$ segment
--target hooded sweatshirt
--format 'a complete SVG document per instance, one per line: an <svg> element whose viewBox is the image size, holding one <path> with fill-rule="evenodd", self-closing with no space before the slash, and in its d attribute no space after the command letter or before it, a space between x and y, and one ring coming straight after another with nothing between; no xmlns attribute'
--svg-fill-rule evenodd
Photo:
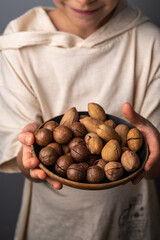
<svg viewBox="0 0 160 240"><path fill-rule="evenodd" d="M34 8L18 18L9 23L4 33L0 38L0 107L1 111L0 120L0 171L15 172L19 171L15 159L22 145L17 140L17 136L25 125L34 121L40 123L63 113L73 105L79 111L87 111L87 102L97 102L104 108L107 113L123 118L121 111L121 107L124 102L130 102L134 109L140 114L151 121L160 130L160 97L159 93L160 81L160 61L158 53L160 49L160 31L140 11L129 6L125 0L121 0L118 5L110 21L87 38L83 39L73 34L57 31L47 14L52 8L38 7ZM160 233L159 225L160 221L159 209L154 182L143 179L136 187L130 183L110 189L96 191L82 190L64 186L62 190L58 191L45 182L41 183L35 183L25 180L22 204L15 236L16 240L26 239L31 240L112 240L135 239L156 240Z"/></svg>

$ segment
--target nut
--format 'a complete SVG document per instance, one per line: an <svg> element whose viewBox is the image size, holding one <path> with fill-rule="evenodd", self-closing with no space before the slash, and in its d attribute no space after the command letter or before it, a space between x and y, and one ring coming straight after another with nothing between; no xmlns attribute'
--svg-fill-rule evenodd
<svg viewBox="0 0 160 240"><path fill-rule="evenodd" d="M101 152L102 159L104 159L106 161L116 161L120 158L121 154L121 150L119 142L116 140L110 140L103 148Z"/></svg>
<svg viewBox="0 0 160 240"><path fill-rule="evenodd" d="M103 124L103 121L98 120L87 116L84 118L80 119L80 122L84 125L88 132L92 132L96 133L97 129L99 126L99 125Z"/></svg>
<svg viewBox="0 0 160 240"><path fill-rule="evenodd" d="M50 129L48 130L53 131L59 124L55 121L49 121L45 123L43 127L43 128Z"/></svg>
<svg viewBox="0 0 160 240"><path fill-rule="evenodd" d="M95 161L93 165L95 165L101 167L103 170L106 164L106 161L103 159L99 159Z"/></svg>
<svg viewBox="0 0 160 240"><path fill-rule="evenodd" d="M72 132L68 127L60 125L61 126L56 127L53 132L53 137L56 142L60 144L66 144L71 140L73 135Z"/></svg>
<svg viewBox="0 0 160 240"><path fill-rule="evenodd" d="M71 124L70 128L72 131L74 136L77 137L83 138L87 133L87 131L85 127L82 123L78 122L75 122Z"/></svg>
<svg viewBox="0 0 160 240"><path fill-rule="evenodd" d="M69 149L70 149L72 148L78 144L86 145L85 144L85 143L84 139L77 137L74 138L70 141L68 145Z"/></svg>
<svg viewBox="0 0 160 240"><path fill-rule="evenodd" d="M139 151L142 146L143 142L143 136L141 132L136 128L133 128L129 130L127 137L127 142L129 149L135 152Z"/></svg>
<svg viewBox="0 0 160 240"><path fill-rule="evenodd" d="M58 156L56 150L51 147L44 147L44 149L43 147L39 153L39 158L42 163L47 166L51 166L55 164L56 161Z"/></svg>
<svg viewBox="0 0 160 240"><path fill-rule="evenodd" d="M91 167L95 162L95 161L99 159L100 157L100 155L93 154L92 153L87 161L87 162Z"/></svg>
<svg viewBox="0 0 160 240"><path fill-rule="evenodd" d="M44 128L42 128L38 130L35 135L35 139L37 144L44 147L45 146L47 146L51 141L52 143L53 138L52 131L49 130Z"/></svg>
<svg viewBox="0 0 160 240"><path fill-rule="evenodd" d="M140 165L140 161L138 156L135 152L131 151L126 151L122 154L121 159L121 163L124 169L128 172L132 172L138 169Z"/></svg>
<svg viewBox="0 0 160 240"><path fill-rule="evenodd" d="M72 180L73 181L79 182L84 180L85 178L85 174L86 170L85 169L81 164L75 163L73 164L72 164L68 167L67 171L67 175L68 179Z"/></svg>
<svg viewBox="0 0 160 240"><path fill-rule="evenodd" d="M63 116L60 122L60 125L66 126L70 128L70 127L73 122L77 122L79 119L79 115L75 107L68 109Z"/></svg>
<svg viewBox="0 0 160 240"><path fill-rule="evenodd" d="M106 115L104 109L99 104L95 103L88 103L88 110L89 116L95 119L102 120L100 121L105 121L106 119Z"/></svg>
<svg viewBox="0 0 160 240"><path fill-rule="evenodd" d="M123 176L124 172L123 168L120 162L110 162L106 164L104 169L106 177L107 177L109 181L115 181L119 179Z"/></svg>
<svg viewBox="0 0 160 240"><path fill-rule="evenodd" d="M103 147L103 142L102 140L97 134L93 133L88 133L87 135L86 133L85 139L86 145L89 150L91 154L100 154Z"/></svg>
<svg viewBox="0 0 160 240"><path fill-rule="evenodd" d="M103 169L101 167L94 165L92 166L90 166L87 171L86 176L87 181L90 183L98 183L103 182L105 178L105 174Z"/></svg>
<svg viewBox="0 0 160 240"><path fill-rule="evenodd" d="M53 142L49 144L48 143L47 147L51 147L56 150L56 151L59 156L63 154L62 146L59 144L55 142Z"/></svg>
<svg viewBox="0 0 160 240"><path fill-rule="evenodd" d="M73 161L69 156L63 155L64 156L60 156L57 160L55 164L55 170L58 174L59 175L65 177L66 177L67 173L67 170L70 165L74 163Z"/></svg>
<svg viewBox="0 0 160 240"><path fill-rule="evenodd" d="M88 160L90 156L89 150L88 150L86 146L82 144L79 144L77 145L72 148L71 149L70 154L71 152L71 157L77 162L83 162Z"/></svg>
<svg viewBox="0 0 160 240"><path fill-rule="evenodd" d="M112 139L117 139L115 140L120 141L120 138L116 131L111 127L106 125L107 124L101 124L101 126L100 124L96 130L97 135L107 142L108 141Z"/></svg>
<svg viewBox="0 0 160 240"><path fill-rule="evenodd" d="M128 126L124 124L120 124L116 126L115 130L118 134L120 137L120 145L122 146L126 146L127 140L127 135L129 131L130 130Z"/></svg>
<svg viewBox="0 0 160 240"><path fill-rule="evenodd" d="M106 120L104 123L109 126L113 128L114 130L116 126L116 124L113 120L109 119L110 120Z"/></svg>

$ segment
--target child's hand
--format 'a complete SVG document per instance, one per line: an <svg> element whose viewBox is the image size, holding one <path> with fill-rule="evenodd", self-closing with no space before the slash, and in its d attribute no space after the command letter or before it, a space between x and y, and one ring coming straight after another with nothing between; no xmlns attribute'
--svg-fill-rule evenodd
<svg viewBox="0 0 160 240"><path fill-rule="evenodd" d="M29 178L33 181L43 181L45 180L53 186L57 190L62 188L62 184L58 182L53 180L49 177L47 176L45 172L38 167L39 163L39 160L35 157L33 157L31 150L31 146L34 142L35 141L34 134L33 134L38 127L39 126L35 123L32 123L25 126L22 131L18 138L19 140L22 144L22 150L17 159L17 162L21 170L25 176Z"/></svg>
<svg viewBox="0 0 160 240"><path fill-rule="evenodd" d="M145 137L149 147L149 158L147 162L144 167L144 171L143 171L136 177L131 181L135 184L136 184L144 177L149 179L153 179L159 177L160 177L160 134L156 128L146 119L141 116L134 111L132 107L128 103L124 103L122 106L122 111L123 115L127 118L130 123L142 132Z"/></svg>

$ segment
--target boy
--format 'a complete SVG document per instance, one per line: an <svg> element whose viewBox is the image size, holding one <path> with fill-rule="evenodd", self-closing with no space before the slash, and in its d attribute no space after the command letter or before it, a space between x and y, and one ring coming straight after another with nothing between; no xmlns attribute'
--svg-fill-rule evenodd
<svg viewBox="0 0 160 240"><path fill-rule="evenodd" d="M136 239L156 240L160 232L159 228L160 218L157 198L154 183L145 179L139 182L143 177L153 179L160 176L160 163L159 154L160 136L158 130L160 126L159 118L160 110L159 88L160 84L160 62L158 54L160 46L160 31L150 23L148 18L142 16L139 10L131 8L125 0L55 0L56 9L38 7L33 9L14 21L10 23L0 40L1 56L1 106L2 112L0 124L1 138L1 169L5 171L16 171L21 170L26 177L22 206L17 228L15 239L70 240ZM108 190L98 191L85 191L70 188L48 178L44 172L38 168L38 159L32 157L30 145L34 142L33 132L41 122L63 113L73 105L80 111L86 110L87 102L96 102L103 106L106 112L122 117L121 106L123 114L129 121L143 132L149 145L150 156L143 173L132 182L140 184L135 185L131 183ZM130 203L138 199L132 206L132 214L125 216L125 210L130 208ZM152 220L154 216L154 224Z"/></svg>

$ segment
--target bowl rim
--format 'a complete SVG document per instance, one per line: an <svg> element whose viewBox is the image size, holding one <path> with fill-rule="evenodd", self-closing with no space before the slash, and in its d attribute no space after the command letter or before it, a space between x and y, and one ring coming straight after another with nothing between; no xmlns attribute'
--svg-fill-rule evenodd
<svg viewBox="0 0 160 240"><path fill-rule="evenodd" d="M73 181L66 178L60 176L49 170L44 164L40 162L39 164L39 168L43 170L48 176L54 180L59 182L67 186L79 189L88 190L102 190L111 188L116 187L120 185L123 185L129 182L139 174L143 169L148 159L149 155L149 150L147 142L145 137L142 133L146 150L146 155L144 160L140 167L134 172L132 173L128 176L123 178L116 181L111 182L111 181L104 183L95 183L79 182ZM116 119L124 123L119 123L121 124L125 124L129 126L131 128L135 127L123 119L115 116L114 115L106 114L108 120L109 119ZM35 134L39 129L43 127L46 122L52 121L56 121L57 118L60 121L64 114L63 114L55 117L51 118L44 122L38 127L34 133ZM31 150L34 157L37 157L35 152L34 149L34 144L31 145ZM81 115L87 115L88 117L88 112L86 111L82 111L84 112L77 112Z"/></svg>

